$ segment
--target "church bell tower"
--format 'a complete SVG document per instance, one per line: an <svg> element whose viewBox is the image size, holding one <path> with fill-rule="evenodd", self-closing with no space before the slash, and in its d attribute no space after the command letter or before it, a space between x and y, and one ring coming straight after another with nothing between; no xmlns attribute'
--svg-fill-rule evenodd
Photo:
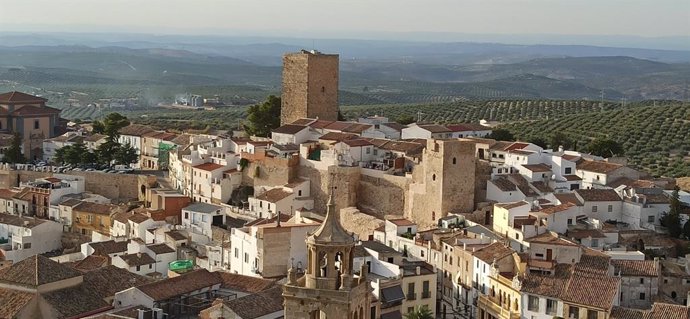
<svg viewBox="0 0 690 319"><path fill-rule="evenodd" d="M366 268L359 269L359 275L353 275L353 257L355 242L353 236L344 229L340 223L335 207L333 196L333 191L331 191L325 219L319 228L306 239L308 253L306 273L298 279L292 266L288 271L288 281L284 288L283 293L286 319L370 319L371 307L371 288L366 279Z"/></svg>

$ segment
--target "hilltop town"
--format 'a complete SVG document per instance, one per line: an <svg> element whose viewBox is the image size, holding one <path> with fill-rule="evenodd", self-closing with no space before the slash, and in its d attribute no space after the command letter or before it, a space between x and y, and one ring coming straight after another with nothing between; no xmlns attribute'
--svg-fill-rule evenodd
<svg viewBox="0 0 690 319"><path fill-rule="evenodd" d="M625 157L603 157L558 146L549 148L525 141L498 140L494 123L413 123L404 125L379 114L345 121L339 111L339 55L305 50L284 55L280 112L271 116L281 123L263 138L240 131L210 130L181 132L160 131L111 114L99 122L79 123L65 121L47 99L21 92L0 93L0 145L4 160L0 167L0 318L256 318L361 319L427 318L633 319L688 318L690 314L690 193L678 190L675 179L657 178L627 165Z"/></svg>

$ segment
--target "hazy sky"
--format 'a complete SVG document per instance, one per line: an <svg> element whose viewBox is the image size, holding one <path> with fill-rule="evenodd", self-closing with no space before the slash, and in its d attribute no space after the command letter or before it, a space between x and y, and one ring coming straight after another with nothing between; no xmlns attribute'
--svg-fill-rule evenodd
<svg viewBox="0 0 690 319"><path fill-rule="evenodd" d="M230 0L0 0L0 31L104 31L209 34L250 31L259 34L279 34L297 32L296 36L304 35L359 34L369 31L386 32L439 32L511 34L567 34L665 36L690 36L690 0L246 0L242 1Z"/></svg>

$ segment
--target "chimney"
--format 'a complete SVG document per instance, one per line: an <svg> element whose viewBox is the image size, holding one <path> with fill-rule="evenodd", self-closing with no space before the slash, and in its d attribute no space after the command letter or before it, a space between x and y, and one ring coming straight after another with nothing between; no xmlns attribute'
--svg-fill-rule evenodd
<svg viewBox="0 0 690 319"><path fill-rule="evenodd" d="M281 227L281 213L282 212L278 211L277 216L276 227Z"/></svg>

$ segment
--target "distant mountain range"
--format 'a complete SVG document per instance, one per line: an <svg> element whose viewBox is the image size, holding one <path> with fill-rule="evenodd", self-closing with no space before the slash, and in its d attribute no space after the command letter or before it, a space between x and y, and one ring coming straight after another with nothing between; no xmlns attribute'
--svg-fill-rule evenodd
<svg viewBox="0 0 690 319"><path fill-rule="evenodd" d="M469 99L506 98L555 99L599 99L603 90L605 100L682 99L687 96L687 84L690 80L690 51L656 50L586 46L522 45L352 40L319 40L320 51L341 53L341 103L346 105L442 102ZM26 36L0 34L0 89L25 86L58 91L83 90L95 99L107 88L108 97L119 97L118 86L128 86L127 94L134 94L131 85L162 93L154 99L164 103L170 91L212 92L223 97L235 97L251 90L251 98L240 96L239 100L254 100L263 95L280 93L281 55L299 50L305 39L289 39L284 43L237 43L211 37L189 38L163 37L103 40L40 35ZM242 86L242 92L234 91L227 86Z"/></svg>

